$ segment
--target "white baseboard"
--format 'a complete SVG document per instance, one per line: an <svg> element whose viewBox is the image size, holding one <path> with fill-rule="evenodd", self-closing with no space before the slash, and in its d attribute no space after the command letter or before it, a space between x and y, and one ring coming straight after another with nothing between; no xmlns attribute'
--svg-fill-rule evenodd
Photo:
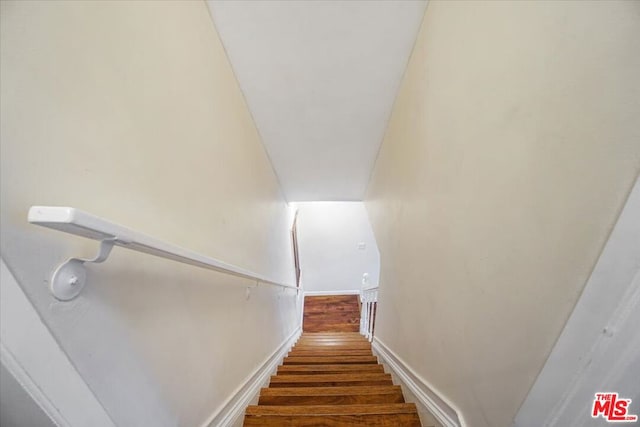
<svg viewBox="0 0 640 427"><path fill-rule="evenodd" d="M302 331L299 326L271 355L267 357L261 365L251 374L246 379L241 386L237 388L234 392L201 426L204 427L232 427L243 415L246 408L258 394L261 388L267 384L270 377L276 368L300 335Z"/></svg>
<svg viewBox="0 0 640 427"><path fill-rule="evenodd" d="M307 296L319 296L340 295L358 295L360 294L360 290L335 290L333 291L304 291L304 295Z"/></svg>
<svg viewBox="0 0 640 427"><path fill-rule="evenodd" d="M373 337L372 347L374 351L384 364L388 366L407 389L411 391L418 401L417 404L423 406L427 411L433 415L435 419L445 427L465 427L466 425L461 415L460 411L438 392L434 387L421 377L399 357L382 342L377 337Z"/></svg>

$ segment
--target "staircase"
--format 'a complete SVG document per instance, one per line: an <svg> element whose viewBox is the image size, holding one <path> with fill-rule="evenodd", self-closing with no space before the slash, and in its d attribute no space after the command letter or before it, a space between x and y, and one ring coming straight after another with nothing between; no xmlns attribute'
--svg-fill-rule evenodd
<svg viewBox="0 0 640 427"><path fill-rule="evenodd" d="M405 403L401 388L393 385L390 374L384 373L384 369L372 353L370 343L360 334L352 332L309 332L305 331L279 367L276 375L272 376L269 387L261 390L258 404L247 407L244 422L245 426L400 426L421 426L415 404Z"/></svg>

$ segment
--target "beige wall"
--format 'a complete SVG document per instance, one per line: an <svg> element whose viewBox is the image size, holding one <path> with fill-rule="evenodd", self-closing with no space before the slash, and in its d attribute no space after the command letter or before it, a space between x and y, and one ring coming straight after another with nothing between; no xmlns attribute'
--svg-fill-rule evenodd
<svg viewBox="0 0 640 427"><path fill-rule="evenodd" d="M26 224L27 209L33 204L74 206L158 238L284 281L294 282L289 234L290 214L204 2L195 1L129 2L13 2L1 1L1 244L2 256L65 351L118 425L193 426L202 423L295 328L297 303L294 293L263 286L253 290L250 299L244 298L247 281L116 248L107 263L89 267L90 282L78 299L67 303L57 302L48 294L47 283L54 268L67 257L93 254L98 243Z"/></svg>
<svg viewBox="0 0 640 427"><path fill-rule="evenodd" d="M431 1L386 133L368 191L367 206L381 254L380 302L376 330L378 337L459 408L469 426L496 427L509 426L576 302L640 168L640 54L640 2L447 2Z"/></svg>

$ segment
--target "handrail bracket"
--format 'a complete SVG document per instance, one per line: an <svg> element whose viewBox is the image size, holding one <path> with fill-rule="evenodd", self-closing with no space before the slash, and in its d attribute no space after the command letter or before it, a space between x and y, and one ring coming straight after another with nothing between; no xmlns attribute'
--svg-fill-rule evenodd
<svg viewBox="0 0 640 427"><path fill-rule="evenodd" d="M101 239L99 250L96 256L88 259L82 258L70 258L59 266L53 274L50 286L52 293L56 299L63 301L68 301L77 297L82 290L86 283L86 270L85 263L102 263L107 259L118 238Z"/></svg>

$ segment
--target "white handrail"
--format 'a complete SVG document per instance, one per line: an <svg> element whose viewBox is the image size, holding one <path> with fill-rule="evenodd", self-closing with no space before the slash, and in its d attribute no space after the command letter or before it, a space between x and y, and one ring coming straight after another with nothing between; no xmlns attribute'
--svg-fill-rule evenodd
<svg viewBox="0 0 640 427"><path fill-rule="evenodd" d="M254 272L159 240L75 208L69 207L41 206L34 206L29 209L28 222L88 238L102 241L100 254L94 259L88 260L73 258L58 268L52 282L52 290L57 298L64 300L71 299L79 293L79 289L84 285L84 272L77 269L87 262L101 262L105 260L112 246L114 245L195 266L221 272L267 284L287 288L298 289L295 285L283 283L276 281ZM55 281L62 288L56 288Z"/></svg>
<svg viewBox="0 0 640 427"><path fill-rule="evenodd" d="M361 305L360 328L360 333L366 337L370 341L372 341L374 332L375 318L377 306L378 286L371 286L361 289L360 296Z"/></svg>

